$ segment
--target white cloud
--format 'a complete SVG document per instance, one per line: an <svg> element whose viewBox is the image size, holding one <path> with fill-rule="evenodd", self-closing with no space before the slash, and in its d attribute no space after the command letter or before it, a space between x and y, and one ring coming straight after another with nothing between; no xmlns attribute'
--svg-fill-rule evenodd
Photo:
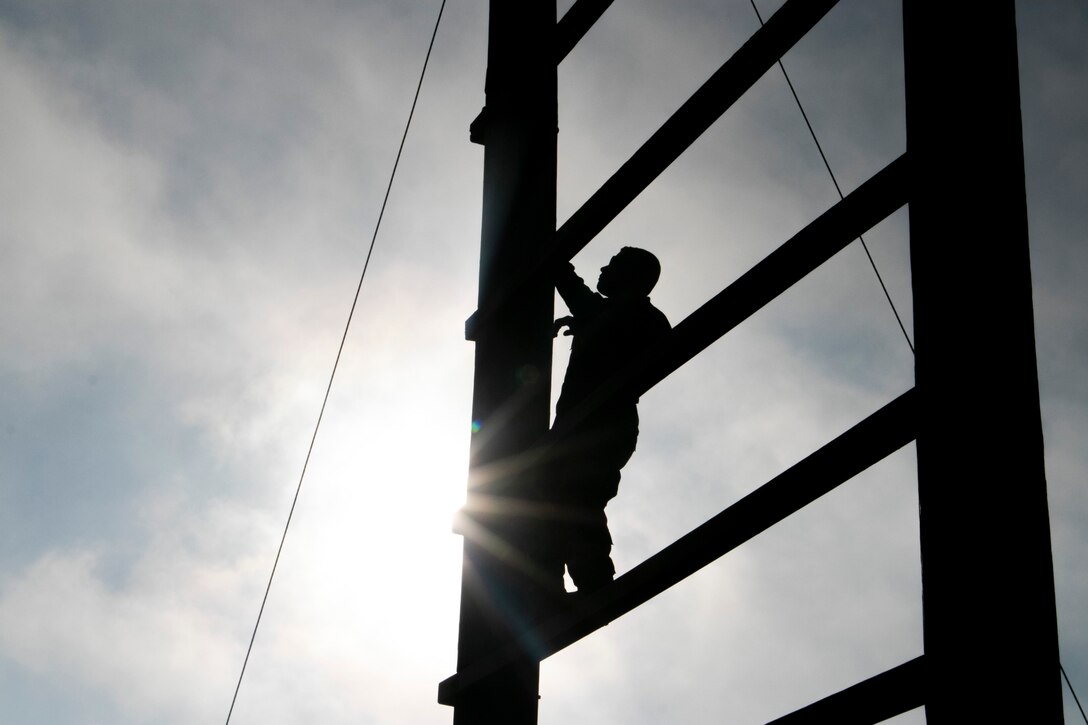
<svg viewBox="0 0 1088 725"><path fill-rule="evenodd" d="M236 588L238 582L252 580L256 571L234 570L217 577L204 563L159 563L166 571L150 571L138 575L121 591L109 589L95 572L94 556L87 552L49 554L4 587L0 608L5 623L0 634L6 656L50 681L72 680L99 692L137 720L172 712L176 722L190 722L214 716L221 705L214 697L223 691L222 675L239 657L237 645L229 635L232 621L208 608L207 586ZM243 599L250 599L255 592L245 590ZM226 592L220 590L216 597L221 600Z"/></svg>
<svg viewBox="0 0 1088 725"><path fill-rule="evenodd" d="M0 26L0 154L5 159L0 255L0 373L19 390L1 392L39 415L9 418L6 447L20 463L0 507L15 525L58 507L89 519L112 496L92 532L35 543L0 582L0 656L26 676L113 706L134 722L186 723L223 717L358 274L437 5L276 3L129 7L104 3L88 18L28 6ZM436 682L453 672L459 558L447 517L463 490L472 348L460 335L474 302L482 150L467 143L467 126L483 102L485 8L480 3L448 6L430 73L239 705L236 722L449 722L450 712L434 703ZM766 719L917 655L920 629L912 450L908 448L649 605L545 664L542 721L707 722ZM643 442L609 511L621 570L629 568L909 387L912 362L859 250L850 249L643 399ZM769 76L575 261L587 276L624 243L658 250L666 270L655 300L676 323L835 199L784 88ZM747 8L694 2L675 6L616 5L561 68L560 221L650 133L756 25ZM1067 664L1084 661L1077 565L1084 550L1081 367L1073 348L1085 328L1070 205L1049 202L1054 184L1032 177L1035 278L1047 281L1037 300L1063 649ZM817 39L789 57L796 81L847 189L902 150L896 66L855 60L893 57L895 27L874 23L892 3L844 3L825 21L835 49ZM97 480L124 479L127 487L62 486L43 501L39 452L63 462L79 447L102 446ZM909 323L909 268L902 215L875 230L869 242ZM1043 72L1045 98L1057 98L1078 69ZM78 396L73 382L97 377L114 385L109 396ZM1048 169L1049 144L1027 144L1038 169ZM86 473L74 465L47 469L64 482ZM34 712L34 694L2 692ZM1056 119L1028 111L1041 135ZM1084 181L1067 162L1068 189ZM1072 159L1083 140L1064 137Z"/></svg>

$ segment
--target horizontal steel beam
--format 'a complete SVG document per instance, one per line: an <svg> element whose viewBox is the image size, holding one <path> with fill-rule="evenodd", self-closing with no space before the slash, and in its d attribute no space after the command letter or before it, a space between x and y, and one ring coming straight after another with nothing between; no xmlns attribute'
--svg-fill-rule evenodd
<svg viewBox="0 0 1088 725"><path fill-rule="evenodd" d="M605 587L573 605L571 609L541 623L530 633L538 656L543 659L619 618L817 499L910 442L915 436L915 407L913 391L908 391L857 425ZM463 691L523 654L521 648L507 648L480 660L439 684L439 703L452 704Z"/></svg>
<svg viewBox="0 0 1088 725"><path fill-rule="evenodd" d="M830 722L839 725L872 725L917 708L925 704L925 666L924 655L914 659L809 705L788 715L771 721L768 725L823 725Z"/></svg>
<svg viewBox="0 0 1088 725"><path fill-rule="evenodd" d="M751 87L836 4L837 0L789 0L667 120L609 180L561 226L556 235L555 257L568 261L606 226Z"/></svg>
<svg viewBox="0 0 1088 725"><path fill-rule="evenodd" d="M639 397L832 257L860 235L904 205L908 198L908 158L900 156L799 232L734 282L679 323L662 343L639 359L633 360L564 419L572 428L580 420L616 398Z"/></svg>
<svg viewBox="0 0 1088 725"><path fill-rule="evenodd" d="M574 5L570 7L557 24L556 29L556 64L560 63L571 51L594 24L612 4L613 0L576 0Z"/></svg>
<svg viewBox="0 0 1088 725"><path fill-rule="evenodd" d="M540 275L550 276L558 264L567 262L609 223L755 83L836 4L837 0L788 0L763 26L692 95L634 155L557 230L554 243L533 261L527 262L522 272L505 280L495 302L476 311L466 323L466 339L476 340L487 334L493 320L501 314L504 299ZM587 6L586 13L593 11L595 6ZM571 34L576 26L572 19L571 24Z"/></svg>
<svg viewBox="0 0 1088 725"><path fill-rule="evenodd" d="M899 157L799 232L717 295L699 308L675 327L667 350L639 386L642 391L649 389L820 266L865 232L907 203L909 183L906 155Z"/></svg>

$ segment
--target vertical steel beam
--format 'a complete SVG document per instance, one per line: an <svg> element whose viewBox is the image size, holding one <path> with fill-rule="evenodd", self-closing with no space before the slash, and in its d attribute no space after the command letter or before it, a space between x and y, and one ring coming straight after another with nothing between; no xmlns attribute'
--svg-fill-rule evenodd
<svg viewBox="0 0 1088 725"><path fill-rule="evenodd" d="M471 464L468 498L459 530L465 539L457 669L512 641L522 641L540 600L529 547L531 535L517 514L531 470L528 451L548 429L550 408L551 329L554 293L550 277L540 272L525 279L525 267L541 257L541 250L553 241L555 229L557 101L554 44L556 9L554 0L491 0L485 110L473 125L470 135L485 146L479 302L480 308L494 308L496 295L515 276L528 280L504 299L499 312L471 332L476 343ZM524 659L495 673L455 702L454 725L534 725L537 721L539 659L526 648Z"/></svg>
<svg viewBox="0 0 1088 725"><path fill-rule="evenodd" d="M991 0L987 3L904 0L907 146L912 178L909 213L919 409L918 454L925 657L928 666L926 714L928 723L1001 722L1057 723L1062 721L1054 590L1035 353L1013 0Z"/></svg>

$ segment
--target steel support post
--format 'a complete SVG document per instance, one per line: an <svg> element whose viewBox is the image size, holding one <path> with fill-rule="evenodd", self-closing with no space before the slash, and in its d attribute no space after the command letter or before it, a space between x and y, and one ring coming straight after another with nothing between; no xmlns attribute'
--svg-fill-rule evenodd
<svg viewBox="0 0 1088 725"><path fill-rule="evenodd" d="M1003 722L1059 723L1062 717L1054 591L1035 352L1013 0L991 0L987 3L904 0L907 150L912 175L909 212L919 414L917 443L926 674L926 714L928 723Z"/></svg>
<svg viewBox="0 0 1088 725"><path fill-rule="evenodd" d="M471 127L471 138L485 145L479 301L480 308L493 308L495 295L515 275L526 281L498 307L500 311L470 332L476 344L471 461L468 497L458 530L465 536L457 670L512 642L523 642L541 599L523 507L526 484L532 473L531 448L549 428L552 326L554 294L550 275L544 269L526 275L526 267L541 258L542 249L553 242L555 227L557 109L555 45L556 8L554 0L491 0L485 109ZM537 722L539 660L526 645L525 656L461 695L454 704L454 725L531 725Z"/></svg>

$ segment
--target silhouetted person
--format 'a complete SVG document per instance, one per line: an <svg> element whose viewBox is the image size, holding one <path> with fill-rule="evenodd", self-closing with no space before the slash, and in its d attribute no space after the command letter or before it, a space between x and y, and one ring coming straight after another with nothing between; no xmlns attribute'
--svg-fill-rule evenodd
<svg viewBox="0 0 1088 725"><path fill-rule="evenodd" d="M612 580L616 570L610 557L612 540L608 530L604 506L617 494L620 472L635 450L638 432L637 397L629 394L604 406L588 407L585 403L628 364L659 343L671 327L666 316L653 306L648 296L660 275L660 265L653 253L626 246L602 269L594 293L568 264L558 274L554 284L573 315L555 321L554 335L566 326L573 337L569 362L556 409L552 445L544 471L542 496L551 514L547 523L545 566L548 577L562 577L564 563L579 592L593 590Z"/></svg>

